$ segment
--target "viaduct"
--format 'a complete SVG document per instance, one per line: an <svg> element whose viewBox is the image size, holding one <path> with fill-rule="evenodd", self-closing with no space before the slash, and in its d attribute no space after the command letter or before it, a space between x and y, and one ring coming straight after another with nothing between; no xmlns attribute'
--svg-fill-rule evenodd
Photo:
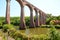
<svg viewBox="0 0 60 40"><path fill-rule="evenodd" d="M24 13L24 6L28 6L30 10L30 26L28 27L33 28L36 26L37 27L43 24L44 26L46 23L46 13L41 10L30 3L25 0L15 0L20 4L21 8L21 12L20 21L21 22L20 25L20 29L25 29L26 26L25 22L24 18L25 20ZM6 0L7 5L6 6L6 23L9 24L10 24L10 1L12 0ZM36 17L36 21L34 23L33 11L34 9L35 11ZM38 16L38 14L39 14L39 15Z"/></svg>

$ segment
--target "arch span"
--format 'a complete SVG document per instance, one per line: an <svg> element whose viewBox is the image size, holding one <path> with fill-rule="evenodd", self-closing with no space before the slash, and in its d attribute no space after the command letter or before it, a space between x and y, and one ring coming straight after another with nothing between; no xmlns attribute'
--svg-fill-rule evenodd
<svg viewBox="0 0 60 40"><path fill-rule="evenodd" d="M39 25L39 14L38 16L39 10L36 8L34 8L35 12L36 16L35 14L36 20L35 18L36 22L35 20L35 26L38 27Z"/></svg>
<svg viewBox="0 0 60 40"><path fill-rule="evenodd" d="M33 28L35 26L33 14L33 7L30 5L28 4L24 4L29 7L30 11L30 24L29 28Z"/></svg>

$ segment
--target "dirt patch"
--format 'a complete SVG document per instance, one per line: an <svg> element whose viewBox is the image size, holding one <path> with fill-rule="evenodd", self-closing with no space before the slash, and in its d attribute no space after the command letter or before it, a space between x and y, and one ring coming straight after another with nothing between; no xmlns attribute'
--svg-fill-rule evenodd
<svg viewBox="0 0 60 40"><path fill-rule="evenodd" d="M2 40L2 37L0 37L0 40Z"/></svg>

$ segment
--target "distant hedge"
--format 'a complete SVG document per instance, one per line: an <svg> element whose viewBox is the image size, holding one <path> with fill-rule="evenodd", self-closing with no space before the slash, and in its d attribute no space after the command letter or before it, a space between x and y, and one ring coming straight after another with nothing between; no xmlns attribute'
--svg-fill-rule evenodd
<svg viewBox="0 0 60 40"><path fill-rule="evenodd" d="M42 25L39 27L46 28L51 28L53 26L58 29L60 29L60 25Z"/></svg>

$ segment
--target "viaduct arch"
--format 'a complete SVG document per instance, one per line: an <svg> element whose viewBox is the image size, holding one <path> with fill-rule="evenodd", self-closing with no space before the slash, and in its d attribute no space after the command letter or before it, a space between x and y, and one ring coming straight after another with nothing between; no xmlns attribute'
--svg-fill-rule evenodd
<svg viewBox="0 0 60 40"><path fill-rule="evenodd" d="M30 28L32 28L36 26L37 27L43 24L46 24L46 13L44 13L44 12L33 5L25 0L15 0L20 4L21 8L21 12L20 21L21 22L20 25L20 29L25 29L26 25L25 22L24 18L25 20L24 13L24 6L28 6L30 10ZM9 24L10 24L10 1L12 0L6 0L7 4L6 9L6 23ZM34 22L33 11L33 10L35 10L36 18L35 24ZM38 15L39 12L39 17Z"/></svg>

